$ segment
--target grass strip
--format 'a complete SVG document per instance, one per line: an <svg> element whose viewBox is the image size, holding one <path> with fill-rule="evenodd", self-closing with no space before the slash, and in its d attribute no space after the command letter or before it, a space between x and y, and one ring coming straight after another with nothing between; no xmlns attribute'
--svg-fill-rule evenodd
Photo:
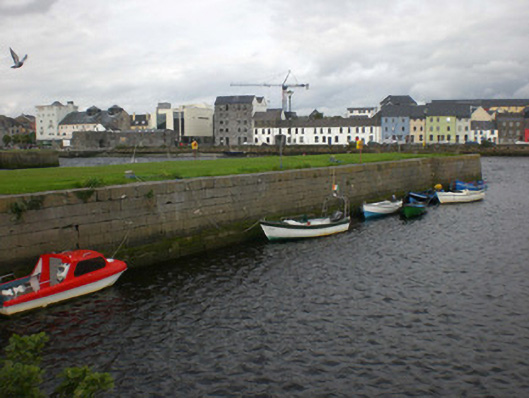
<svg viewBox="0 0 529 398"><path fill-rule="evenodd" d="M94 187L125 184L141 181L157 181L200 177L245 174L273 171L335 166L360 163L358 154L336 154L334 155L313 155L285 156L281 159L277 156L238 158L226 158L210 160L168 161L164 162L142 163L85 167L63 167L13 170L0 170L0 194L5 195L30 193L86 187ZM379 154L362 154L362 163L389 161L447 155L393 153L383 153ZM132 178L126 176L126 171L132 171Z"/></svg>

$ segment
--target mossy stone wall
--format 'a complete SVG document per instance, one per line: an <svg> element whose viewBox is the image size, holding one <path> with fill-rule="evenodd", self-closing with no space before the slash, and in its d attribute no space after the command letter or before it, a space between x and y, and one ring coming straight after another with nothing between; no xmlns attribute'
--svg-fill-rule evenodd
<svg viewBox="0 0 529 398"><path fill-rule="evenodd" d="M21 195L0 196L0 271L10 270L14 267L32 267L41 253L62 251L80 248L98 250L105 254L126 260L130 266L149 265L183 256L217 248L256 237L264 238L256 224L259 219L320 211L324 199L331 191L332 184L338 184L341 193L348 196L354 212L363 201L385 199L393 194L400 196L409 190L421 190L433 187L437 183L447 184L454 179L471 180L481 177L481 163L478 154L452 157L432 158L253 174L157 182L148 182L92 189L81 189Z"/></svg>

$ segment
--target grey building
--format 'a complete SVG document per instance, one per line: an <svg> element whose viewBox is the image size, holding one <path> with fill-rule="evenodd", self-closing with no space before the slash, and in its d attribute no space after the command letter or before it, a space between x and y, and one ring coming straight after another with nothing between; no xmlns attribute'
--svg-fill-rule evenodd
<svg viewBox="0 0 529 398"><path fill-rule="evenodd" d="M223 145L227 146L234 145L252 144L254 124L254 116L256 112L266 112L267 108L266 100L262 97L257 97L253 95L243 95L239 96L220 96L216 98L214 113L214 135L215 145Z"/></svg>
<svg viewBox="0 0 529 398"><path fill-rule="evenodd" d="M513 144L517 142L525 141L525 122L524 115L521 111L520 113L498 113L496 116L496 121L498 132L498 138L499 144Z"/></svg>

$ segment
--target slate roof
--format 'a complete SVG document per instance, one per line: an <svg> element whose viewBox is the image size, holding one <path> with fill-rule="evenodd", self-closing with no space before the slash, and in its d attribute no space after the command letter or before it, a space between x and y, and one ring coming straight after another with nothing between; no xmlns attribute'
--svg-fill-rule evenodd
<svg viewBox="0 0 529 398"><path fill-rule="evenodd" d="M529 99L459 99L455 100L432 100L431 103L450 103L467 104L477 106L481 106L486 109L493 107L506 106L529 106Z"/></svg>
<svg viewBox="0 0 529 398"><path fill-rule="evenodd" d="M472 106L471 104L451 102L433 102L426 105L426 117L437 116L453 116L461 118L471 118Z"/></svg>
<svg viewBox="0 0 529 398"><path fill-rule="evenodd" d="M258 100L260 102L265 98L263 97L257 97L254 95L239 95L237 96L219 96L216 98L215 105L238 104L252 104L254 98Z"/></svg>
<svg viewBox="0 0 529 398"><path fill-rule="evenodd" d="M256 112L254 115L254 120L257 121L278 121L282 119L282 109L269 109L265 112Z"/></svg>
<svg viewBox="0 0 529 398"><path fill-rule="evenodd" d="M85 124L89 125L94 124L100 124L107 128L112 128L116 127L120 113L112 114L107 111L102 111L96 107L92 106L85 112L72 112L66 115L61 121L58 125L72 125Z"/></svg>
<svg viewBox="0 0 529 398"><path fill-rule="evenodd" d="M416 101L410 96L408 95L390 95L383 99L380 104L382 108L383 107L389 105L417 105Z"/></svg>
<svg viewBox="0 0 529 398"><path fill-rule="evenodd" d="M262 120L258 121L256 120L255 126L259 128L316 128L339 127L352 127L375 126L379 125L377 120L371 118L355 117L351 118L333 117L328 117L320 119L313 119L304 115L303 117L299 117L293 122L289 120L271 121Z"/></svg>
<svg viewBox="0 0 529 398"><path fill-rule="evenodd" d="M414 111L412 108L414 108L417 106L409 105L387 105L381 108L380 115L382 117L410 117Z"/></svg>

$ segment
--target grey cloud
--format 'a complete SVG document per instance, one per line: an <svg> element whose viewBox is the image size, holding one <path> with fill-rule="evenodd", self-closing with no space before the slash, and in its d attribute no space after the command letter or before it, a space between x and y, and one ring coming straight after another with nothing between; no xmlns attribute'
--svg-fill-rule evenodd
<svg viewBox="0 0 529 398"><path fill-rule="evenodd" d="M54 4L60 0L32 0L24 2L22 1L10 1L2 0L0 3L0 18L4 17L20 16L30 14L44 14L48 12Z"/></svg>

